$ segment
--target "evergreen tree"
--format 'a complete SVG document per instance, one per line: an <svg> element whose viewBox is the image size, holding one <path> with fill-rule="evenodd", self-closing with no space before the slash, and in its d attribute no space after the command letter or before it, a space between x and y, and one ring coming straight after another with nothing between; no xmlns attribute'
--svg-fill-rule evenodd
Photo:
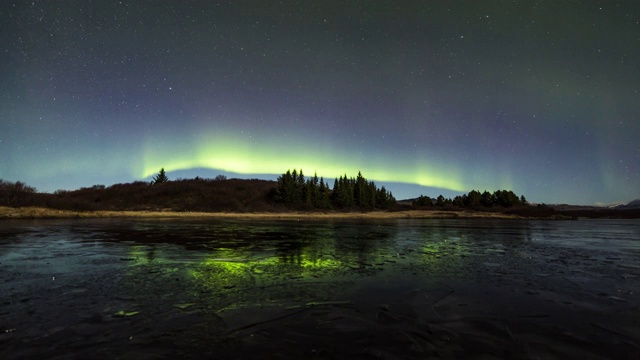
<svg viewBox="0 0 640 360"><path fill-rule="evenodd" d="M360 171L358 174L354 186L353 196L355 205L356 205L362 208L367 207L367 198L366 182Z"/></svg>
<svg viewBox="0 0 640 360"><path fill-rule="evenodd" d="M275 200L283 203L289 205L298 205L299 200L301 197L299 193L296 185L297 171L294 169L293 173L289 170L284 174L277 178L277 182L278 184L276 188Z"/></svg>
<svg viewBox="0 0 640 360"><path fill-rule="evenodd" d="M485 190L481 195L480 200L480 204L485 207L490 207L492 206L494 202L494 198L492 195L492 194Z"/></svg>
<svg viewBox="0 0 640 360"><path fill-rule="evenodd" d="M330 191L328 184L325 183L323 178L321 176L320 180L319 191L318 190L319 195L317 203L317 207L323 209L327 209L331 208Z"/></svg>
<svg viewBox="0 0 640 360"><path fill-rule="evenodd" d="M295 168L291 174L292 178L289 187L288 191L290 194L290 200L289 204L291 205L298 206L302 204L304 197L303 198L304 184L304 176L301 171L299 174Z"/></svg>
<svg viewBox="0 0 640 360"><path fill-rule="evenodd" d="M416 201L415 205L423 207L429 206L433 206L433 202L431 198L427 196L421 195L420 195Z"/></svg>
<svg viewBox="0 0 640 360"><path fill-rule="evenodd" d="M453 200L453 205L457 206L458 207L464 207L465 201L465 197L463 196L455 196Z"/></svg>
<svg viewBox="0 0 640 360"><path fill-rule="evenodd" d="M377 200L377 194L378 190L374 182L370 181L368 184L367 189L367 207L370 209L376 208Z"/></svg>
<svg viewBox="0 0 640 360"><path fill-rule="evenodd" d="M500 205L504 207L511 207L511 206L519 204L520 200L514 192L510 190L505 190L501 191L499 190L497 191L496 192L496 196Z"/></svg>
<svg viewBox="0 0 640 360"><path fill-rule="evenodd" d="M337 194L334 188L335 203L338 207L345 208L349 208L354 205L354 189L355 179L348 179L346 174L338 179L338 183Z"/></svg>
<svg viewBox="0 0 640 360"><path fill-rule="evenodd" d="M468 193L466 206L473 208L479 207L481 204L481 200L482 196L479 191L473 190Z"/></svg>
<svg viewBox="0 0 640 360"><path fill-rule="evenodd" d="M386 208L388 208L392 207L396 205L396 200L392 193L392 192L389 191L387 195L387 201Z"/></svg>
<svg viewBox="0 0 640 360"><path fill-rule="evenodd" d="M336 204L338 203L338 199L340 191L341 191L340 186L341 185L339 180L337 179L339 178L335 178L334 181L333 189L330 197L331 201Z"/></svg>
<svg viewBox="0 0 640 360"><path fill-rule="evenodd" d="M320 207L320 196L321 186L317 173L314 173L314 174L313 178L309 179L308 182L309 183L308 190L311 191L311 205L314 207Z"/></svg>
<svg viewBox="0 0 640 360"><path fill-rule="evenodd" d="M394 205L395 205L395 199L394 199L392 194L386 190L384 186L383 186L378 190L376 192L376 196L375 207L382 209L387 209Z"/></svg>
<svg viewBox="0 0 640 360"><path fill-rule="evenodd" d="M349 209L355 206L361 209L388 208L395 204L395 197L383 187L379 190L373 181L367 181L359 171L357 178L348 178L346 174L335 179L332 192L322 177L318 178L317 173L311 178L305 180L302 169L289 171L277 178L278 183L274 196L275 200L291 206L303 206L309 208L329 209L333 206L345 209Z"/></svg>
<svg viewBox="0 0 640 360"><path fill-rule="evenodd" d="M166 175L164 168L161 168L159 172L156 176L154 176L152 181L151 184L155 184L164 183L169 181L168 177Z"/></svg>

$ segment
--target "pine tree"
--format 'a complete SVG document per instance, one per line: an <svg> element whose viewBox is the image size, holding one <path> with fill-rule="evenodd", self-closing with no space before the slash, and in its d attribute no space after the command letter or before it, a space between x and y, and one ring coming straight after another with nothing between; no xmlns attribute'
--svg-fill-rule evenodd
<svg viewBox="0 0 640 360"><path fill-rule="evenodd" d="M483 207L491 207L493 204L493 198L492 194L485 190L481 195L480 202Z"/></svg>
<svg viewBox="0 0 640 360"><path fill-rule="evenodd" d="M331 208L330 190L328 184L325 183L323 177L321 177L320 180L319 196L318 203L318 207L323 209L327 209Z"/></svg>
<svg viewBox="0 0 640 360"><path fill-rule="evenodd" d="M168 177L166 175L164 168L161 168L158 174L155 176L154 177L151 183L151 184L155 184L164 183L169 181Z"/></svg>
<svg viewBox="0 0 640 360"><path fill-rule="evenodd" d="M416 203L417 206L423 206L421 207L429 206L433 206L433 202L431 198L427 196L421 195L420 195L415 203ZM381 190L385 190L383 186Z"/></svg>
<svg viewBox="0 0 640 360"><path fill-rule="evenodd" d="M379 190L373 181L367 181L359 171L357 178L349 178L346 174L334 179L333 190L329 189L329 184L325 182L323 177L318 178L317 173L312 177L305 179L302 169L295 169L292 171L288 171L277 179L277 185L274 195L274 200L281 202L290 206L323 209L329 209L335 207L348 210L355 206L363 210L370 210L376 208L385 209L395 205L395 197L383 187Z"/></svg>

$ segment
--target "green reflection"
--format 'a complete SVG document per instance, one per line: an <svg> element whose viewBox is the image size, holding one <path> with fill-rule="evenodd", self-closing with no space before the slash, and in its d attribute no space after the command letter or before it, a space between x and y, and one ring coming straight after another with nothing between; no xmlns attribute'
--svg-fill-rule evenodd
<svg viewBox="0 0 640 360"><path fill-rule="evenodd" d="M454 240L443 240L439 242L431 242L425 243L422 247L423 253L433 255L458 255L456 256L464 255L468 255L468 248L462 245L458 242Z"/></svg>
<svg viewBox="0 0 640 360"><path fill-rule="evenodd" d="M254 284L254 280L250 273L250 266L246 263L211 260L206 260L197 267L188 271L192 277L194 282L197 286L209 289L228 289L240 286L248 286Z"/></svg>
<svg viewBox="0 0 640 360"><path fill-rule="evenodd" d="M157 250L155 246L143 245L134 244L130 246L128 253L131 259L132 259L138 264L145 265L149 265L159 263L166 263L166 258Z"/></svg>
<svg viewBox="0 0 640 360"><path fill-rule="evenodd" d="M304 252L284 256L272 256L267 258L257 259L230 260L222 258L217 254L202 261L189 271L195 286L212 290L220 290L259 285L267 285L272 282L277 282L284 279L299 278L315 278L325 275L332 274L345 267L341 261L328 257L319 257L315 254L309 254Z"/></svg>
<svg viewBox="0 0 640 360"><path fill-rule="evenodd" d="M300 266L306 269L316 270L329 269L336 269L342 266L342 262L335 260L336 259L325 258L317 259L319 258L311 259L305 258L301 260Z"/></svg>
<svg viewBox="0 0 640 360"><path fill-rule="evenodd" d="M463 256L477 251L473 243L473 235L464 235L458 226L420 221L393 221L385 222L338 221L332 222L244 222L240 221L204 222L166 222L133 226L134 230L118 234L121 239L143 239L146 243L128 243L129 267L125 286L129 296L172 298L174 304L195 304L194 308L217 313L249 307L287 307L314 302L335 300L337 294L354 289L353 284L370 279L376 284L386 284L390 282L429 282L443 276L458 276L465 271L472 257Z"/></svg>

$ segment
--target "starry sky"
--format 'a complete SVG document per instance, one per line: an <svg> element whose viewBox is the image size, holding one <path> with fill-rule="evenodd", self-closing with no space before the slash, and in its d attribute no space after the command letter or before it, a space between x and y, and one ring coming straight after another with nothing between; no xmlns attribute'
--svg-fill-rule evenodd
<svg viewBox="0 0 640 360"><path fill-rule="evenodd" d="M163 166L170 178L215 177L218 173L231 177L271 179L293 167L331 179L345 173L354 177L359 170L369 179L386 186L398 199L439 195L452 196L474 190L510 189L538 203L609 204L640 199L640 1L374 1L94 1L6 1L0 2L0 179L25 182L43 192L149 179Z"/></svg>

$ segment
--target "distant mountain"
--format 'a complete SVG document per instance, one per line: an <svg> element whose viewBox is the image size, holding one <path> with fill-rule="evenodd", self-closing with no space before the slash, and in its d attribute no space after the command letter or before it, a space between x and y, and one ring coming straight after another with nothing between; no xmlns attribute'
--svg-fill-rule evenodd
<svg viewBox="0 0 640 360"><path fill-rule="evenodd" d="M620 205L615 208L619 209L640 209L640 199L636 199L624 205Z"/></svg>

